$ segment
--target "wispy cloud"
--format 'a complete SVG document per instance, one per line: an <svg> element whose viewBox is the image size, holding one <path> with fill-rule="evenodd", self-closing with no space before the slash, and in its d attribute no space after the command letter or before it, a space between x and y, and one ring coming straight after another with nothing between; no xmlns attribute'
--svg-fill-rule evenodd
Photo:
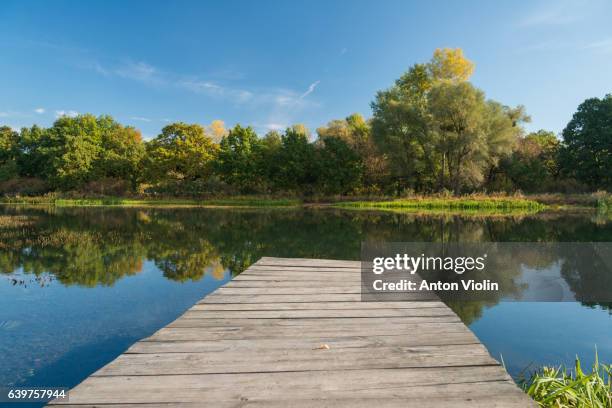
<svg viewBox="0 0 612 408"><path fill-rule="evenodd" d="M56 110L55 113L55 117L58 118L65 116L68 117L75 117L79 115L79 112L78 112L74 110Z"/></svg>
<svg viewBox="0 0 612 408"><path fill-rule="evenodd" d="M119 76L125 78L139 81L152 83L155 82L164 82L158 70L154 67L144 62L128 62L128 63L114 70L114 73Z"/></svg>
<svg viewBox="0 0 612 408"><path fill-rule="evenodd" d="M204 94L229 100L235 103L245 103L251 100L255 96L252 92L242 89L225 86L209 81L194 79L182 79L175 83L182 88L198 94Z"/></svg>
<svg viewBox="0 0 612 408"><path fill-rule="evenodd" d="M38 114L44 114L46 111L46 109L41 107L39 108L34 109L34 112Z"/></svg>
<svg viewBox="0 0 612 408"><path fill-rule="evenodd" d="M595 41L585 45L584 48L587 49L596 51L602 53L612 53L612 38L607 38L599 41Z"/></svg>
<svg viewBox="0 0 612 408"><path fill-rule="evenodd" d="M312 93L320 83L320 80L318 80L309 85L308 89L300 96L300 99L304 99L304 98Z"/></svg>
<svg viewBox="0 0 612 408"><path fill-rule="evenodd" d="M259 126L268 130L276 130L283 129L307 108L319 106L316 100L310 96L317 88L320 83L319 79L310 84L305 91L298 91L281 87L253 87L235 86L232 80L213 79L197 75L187 75L169 72L142 61L138 62L129 61L117 65L94 63L86 67L103 76L110 78L114 77L136 81L152 86L177 89L222 100L263 114L267 119L261 122L268 124ZM142 117L131 117L132 120L147 121Z"/></svg>
<svg viewBox="0 0 612 408"><path fill-rule="evenodd" d="M559 1L553 4L543 4L533 9L519 20L519 26L524 26L561 25L571 23L579 19L580 13L576 13L574 9L577 2L572 3L567 1Z"/></svg>
<svg viewBox="0 0 612 408"><path fill-rule="evenodd" d="M598 13L602 5L606 5L604 0L558 0L555 2L545 2L534 8L527 14L518 21L518 25L523 27L538 26L565 25L574 23L585 19L590 16Z"/></svg>
<svg viewBox="0 0 612 408"><path fill-rule="evenodd" d="M147 118L148 117L137 116L133 116L129 118L132 120L146 122L151 122L151 119Z"/></svg>

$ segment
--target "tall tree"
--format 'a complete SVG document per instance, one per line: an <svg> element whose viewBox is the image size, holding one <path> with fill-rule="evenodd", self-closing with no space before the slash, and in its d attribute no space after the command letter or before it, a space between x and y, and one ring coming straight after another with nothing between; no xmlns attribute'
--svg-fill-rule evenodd
<svg viewBox="0 0 612 408"><path fill-rule="evenodd" d="M19 133L7 126L0 126L0 181L8 180L18 175L18 171L17 162L19 154Z"/></svg>
<svg viewBox="0 0 612 408"><path fill-rule="evenodd" d="M110 177L124 180L130 183L132 190L136 190L142 171L142 161L145 155L145 148L140 131L132 127L126 127L120 125L112 127L103 133L101 153L97 163L97 173L99 177Z"/></svg>
<svg viewBox="0 0 612 408"><path fill-rule="evenodd" d="M213 120L210 125L206 127L206 133L210 135L211 139L216 143L220 143L223 137L227 136L228 130L226 129L224 121L220 120Z"/></svg>
<svg viewBox="0 0 612 408"><path fill-rule="evenodd" d="M511 184L503 186L504 179L497 180L499 188L510 190L519 189L526 192L541 192L554 190L554 184L559 172L558 161L560 142L552 131L539 130L519 139L517 146L511 155L500 162L497 178L506 176Z"/></svg>
<svg viewBox="0 0 612 408"><path fill-rule="evenodd" d="M307 193L312 192L317 179L316 170L314 166L315 162L315 153L314 146L309 143L307 134L298 128L292 127L287 129L281 140L282 144L277 156L277 173L275 179L276 187L282 190L297 192L301 191Z"/></svg>
<svg viewBox="0 0 612 408"><path fill-rule="evenodd" d="M580 104L577 111L562 133L564 144L562 151L562 164L564 173L573 177L594 189L598 188L612 190L612 94L608 94L603 98L590 98Z"/></svg>
<svg viewBox="0 0 612 408"><path fill-rule="evenodd" d="M54 185L62 189L74 189L93 179L92 169L101 152L102 127L101 123L106 121L106 117L99 120L91 114L86 114L75 117L64 116L55 121L52 127L45 133L48 139L43 152L49 157L51 166L51 180Z"/></svg>
<svg viewBox="0 0 612 408"><path fill-rule="evenodd" d="M51 141L49 137L49 131L36 125L29 128L25 127L21 129L19 142L20 154L18 160L18 164L20 175L28 177L36 177L46 179L50 178L52 170L51 166L52 156L49 154Z"/></svg>
<svg viewBox="0 0 612 408"><path fill-rule="evenodd" d="M161 181L171 179L192 181L198 179L205 179L211 175L213 161L217 156L218 146L205 133L204 129L201 125L178 122L165 126L157 137L147 143L148 169L149 176L154 181Z"/></svg>
<svg viewBox="0 0 612 408"><path fill-rule="evenodd" d="M446 48L441 49L436 49L431 60L427 65L431 76L436 81L448 81L454 83L468 81L474 70L474 64L464 56L462 49L458 48L454 49Z"/></svg>
<svg viewBox="0 0 612 408"><path fill-rule="evenodd" d="M351 192L360 185L363 170L363 166L360 156L349 145L345 140L335 137L326 137L323 141L323 146L317 150L318 182L323 193L328 194L346 194Z"/></svg>
<svg viewBox="0 0 612 408"><path fill-rule="evenodd" d="M387 173L385 157L379 151L373 140L370 124L364 119L362 115L355 113L342 120L332 120L327 125L317 129L317 133L319 137L319 141L323 143L329 138L337 138L345 142L359 157L363 165L363 174L362 180L367 189L373 187L380 188L385 181Z"/></svg>
<svg viewBox="0 0 612 408"><path fill-rule="evenodd" d="M429 114L427 110L427 96L434 82L425 64L416 64L400 77L391 88L378 92L372 106L373 113L372 124L373 139L381 152L387 156L390 171L397 181L397 189L408 187L419 190L426 190L434 188L436 171L435 166L436 161L433 136L430 126Z"/></svg>
<svg viewBox="0 0 612 408"><path fill-rule="evenodd" d="M258 190L261 184L262 173L258 167L261 150L261 142L254 130L250 127L243 128L238 124L221 140L217 164L217 169L223 181L238 188L242 192L254 192Z"/></svg>

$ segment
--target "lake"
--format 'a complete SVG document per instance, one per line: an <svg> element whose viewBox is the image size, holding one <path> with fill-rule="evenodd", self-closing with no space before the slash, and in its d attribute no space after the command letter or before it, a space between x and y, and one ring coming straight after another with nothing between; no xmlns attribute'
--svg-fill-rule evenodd
<svg viewBox="0 0 612 408"><path fill-rule="evenodd" d="M360 259L361 242L408 241L462 242L569 242L612 241L612 217L591 212L547 212L528 215L443 215L320 209L95 208L0 207L0 385L71 387L114 358L136 341L153 333L176 318L197 301L243 271L262 256ZM590 366L597 348L601 361L612 362L612 303L486 301L482 302L459 302L451 306L497 359L503 359L509 372L516 377L542 364L572 364L577 354ZM571 291L612 290L612 276L601 277L601 282L579 275L566 279ZM553 267L554 259L541 268Z"/></svg>

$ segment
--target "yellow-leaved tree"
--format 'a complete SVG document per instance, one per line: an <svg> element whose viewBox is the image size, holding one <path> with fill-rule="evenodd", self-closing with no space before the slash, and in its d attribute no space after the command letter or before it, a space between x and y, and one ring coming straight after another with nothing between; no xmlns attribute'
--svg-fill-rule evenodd
<svg viewBox="0 0 612 408"><path fill-rule="evenodd" d="M473 73L475 67L474 63L465 57L461 48L457 48L453 49L449 48L439 48L434 51L433 57L427 65L433 81L446 81L455 83L467 81Z"/></svg>

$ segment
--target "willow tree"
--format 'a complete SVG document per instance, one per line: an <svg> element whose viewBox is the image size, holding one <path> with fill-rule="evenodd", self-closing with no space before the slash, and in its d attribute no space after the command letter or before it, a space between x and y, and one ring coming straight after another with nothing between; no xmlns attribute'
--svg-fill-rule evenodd
<svg viewBox="0 0 612 408"><path fill-rule="evenodd" d="M512 120L515 111L494 101L487 101L483 92L467 82L456 83L441 83L433 88L429 97L429 111L431 115L431 127L436 134L437 149L442 161L439 173L440 186L451 189L457 194L468 188L478 187L482 184L491 166L496 166L501 158L510 154L523 130Z"/></svg>
<svg viewBox="0 0 612 408"><path fill-rule="evenodd" d="M391 88L379 92L372 104L373 112L372 126L374 139L382 151L387 154L392 169L398 180L398 187L408 187L421 191L450 189L457 193L469 188L477 187L482 184L488 169L498 164L499 158L510 153L521 131L520 123L526 119L522 107L512 109L493 101L487 101L483 92L467 82L473 70L473 63L466 59L460 49L438 49L428 64L416 64L397 80Z"/></svg>

